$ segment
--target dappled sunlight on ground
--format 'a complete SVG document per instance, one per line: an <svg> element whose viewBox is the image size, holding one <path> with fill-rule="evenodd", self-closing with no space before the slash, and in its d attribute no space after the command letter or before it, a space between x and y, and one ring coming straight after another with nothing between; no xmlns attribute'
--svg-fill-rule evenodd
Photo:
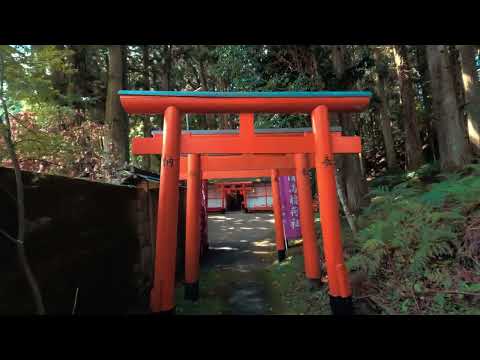
<svg viewBox="0 0 480 360"><path fill-rule="evenodd" d="M265 239L265 240L253 242L254 245L260 247L270 247L275 246L275 243L270 239Z"/></svg>
<svg viewBox="0 0 480 360"><path fill-rule="evenodd" d="M209 215L209 240L212 250L221 250L230 243L234 243L233 249L239 247L243 253L255 250L253 248L258 246L263 247L272 247L272 252L275 245L272 239L274 238L273 227L274 220L272 213L248 214L239 211L223 215Z"/></svg>
<svg viewBox="0 0 480 360"><path fill-rule="evenodd" d="M236 251L241 249L229 247L212 247L211 245L210 250L219 250Z"/></svg>
<svg viewBox="0 0 480 360"><path fill-rule="evenodd" d="M183 300L183 293L178 291L177 298L179 302L178 310L183 314L300 314L305 311L304 307L300 306L294 294L287 296L287 302L283 303L284 290L300 286L303 272L303 256L293 264L292 254L301 254L301 239L289 242L289 254L284 262L278 264L274 230L274 218L272 213L245 213L238 211L225 214L213 214L209 216L208 230L209 236L209 250L201 263L200 288L200 300L195 303L190 303Z"/></svg>
<svg viewBox="0 0 480 360"><path fill-rule="evenodd" d="M265 292L267 287L263 273L276 259L276 249L274 239L273 213L246 213L239 211L225 214L213 214L209 215L208 229L209 251L202 260L201 267L200 286L201 298L199 303L195 305L189 304L180 299L183 304L178 307L187 313L264 314L269 312L271 308L266 298Z"/></svg>

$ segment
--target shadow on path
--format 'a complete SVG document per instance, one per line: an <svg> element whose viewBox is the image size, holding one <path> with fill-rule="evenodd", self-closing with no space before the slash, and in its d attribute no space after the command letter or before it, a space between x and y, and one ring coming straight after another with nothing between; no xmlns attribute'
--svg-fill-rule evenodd
<svg viewBox="0 0 480 360"><path fill-rule="evenodd" d="M201 265L200 286L200 301L196 304L187 304L184 300L178 305L179 313L216 314L266 314L271 313L271 305L268 297L268 285L264 273L265 268L275 261L276 255L273 226L274 222L273 213L244 213L239 211L222 214L210 214L208 226L210 248ZM208 302L209 306L205 306Z"/></svg>

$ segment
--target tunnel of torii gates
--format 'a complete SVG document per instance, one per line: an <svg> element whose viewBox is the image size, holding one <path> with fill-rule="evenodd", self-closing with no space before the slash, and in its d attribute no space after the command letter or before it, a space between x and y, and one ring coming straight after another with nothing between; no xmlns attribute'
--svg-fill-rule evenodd
<svg viewBox="0 0 480 360"><path fill-rule="evenodd" d="M278 187L278 176L295 175L297 182L306 276L312 280L318 280L320 272L316 242L308 169L315 166L320 206L320 218L329 289L330 304L333 314L353 314L350 283L343 256L339 210L336 188L334 154L348 154L361 152L360 138L356 136L342 136L341 132L330 130L329 112L358 112L364 110L369 104L371 93L366 91L276 92L199 92L163 91L132 91L120 90L120 102L128 114L164 114L163 132L150 138L134 138L132 144L133 154L161 154L161 161L156 240L154 282L150 297L151 312L162 314L172 314L175 310L175 267L177 239L179 180L187 179L186 264L187 295L194 299L198 290L199 254L200 185L202 179L268 176L272 177L272 193L274 209L276 245L280 260L284 258L285 253ZM187 113L240 113L239 131L207 132L181 131L181 117ZM299 132L292 129L286 132L254 130L254 113L306 113L311 115L312 129Z"/></svg>

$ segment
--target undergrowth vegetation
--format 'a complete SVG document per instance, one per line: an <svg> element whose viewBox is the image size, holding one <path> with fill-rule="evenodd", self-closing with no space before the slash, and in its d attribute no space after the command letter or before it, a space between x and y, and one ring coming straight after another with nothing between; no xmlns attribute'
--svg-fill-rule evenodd
<svg viewBox="0 0 480 360"><path fill-rule="evenodd" d="M480 217L480 165L471 165L461 173L446 175L440 174L434 166L428 165L413 173L397 177L383 178L380 185L374 183L371 192L371 205L363 211L358 220L360 231L347 247L347 265L354 276L359 273L365 274L364 280L354 286L354 297L368 302L382 313L407 314L480 314L480 239L478 221Z"/></svg>
<svg viewBox="0 0 480 360"><path fill-rule="evenodd" d="M444 175L433 165L427 165L415 172L381 177L371 182L370 206L365 208L357 220L359 231L355 238L344 220L342 233L347 267L349 268L356 314L480 314L480 165L471 165L460 173ZM275 295L288 313L303 314L329 314L327 285L314 292L304 280L302 248L294 248L289 251L291 255L284 264L274 264L268 272L272 282ZM318 247L324 260L321 239ZM319 225L317 231L320 239L321 233Z"/></svg>
<svg viewBox="0 0 480 360"><path fill-rule="evenodd" d="M303 315L324 314L326 315L330 313L328 294L325 285L320 289L315 288L305 279L304 270L304 264L301 247L297 247L289 250L290 255L286 260L281 263L276 262L269 268L265 271L266 282L270 287L269 296L272 301L274 313L285 315Z"/></svg>

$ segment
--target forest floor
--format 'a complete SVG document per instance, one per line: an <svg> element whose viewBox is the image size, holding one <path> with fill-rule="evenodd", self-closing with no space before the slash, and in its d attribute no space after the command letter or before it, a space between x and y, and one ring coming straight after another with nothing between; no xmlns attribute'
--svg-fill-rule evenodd
<svg viewBox="0 0 480 360"><path fill-rule="evenodd" d="M471 165L459 174L441 174L434 166L428 165L416 172L403 175L391 175L376 179L370 183L370 205L362 210L357 219L358 233L354 237L346 222L342 218L342 235L346 264L350 271L355 314L480 314L480 165ZM200 279L200 299L196 304L183 300L183 288L177 288L177 314L265 314L330 315L327 284L315 289L305 280L301 242L289 247L286 261L279 264L276 257L272 214L247 214L236 212L223 215L211 215L209 221L209 238L211 250L202 263ZM317 213L315 221L321 260L323 253L319 218Z"/></svg>

